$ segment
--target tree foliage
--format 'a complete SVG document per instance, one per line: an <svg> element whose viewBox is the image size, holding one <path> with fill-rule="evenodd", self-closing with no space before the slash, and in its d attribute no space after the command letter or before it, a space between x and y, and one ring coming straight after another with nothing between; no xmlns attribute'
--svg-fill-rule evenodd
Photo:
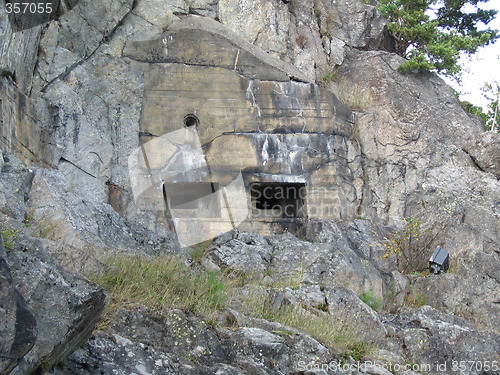
<svg viewBox="0 0 500 375"><path fill-rule="evenodd" d="M495 82L485 84L482 89L482 93L484 97L488 102L487 103L486 110L467 101L461 101L460 104L464 110L481 118L487 130L500 132L500 112L499 108L500 92L500 83L493 81Z"/></svg>
<svg viewBox="0 0 500 375"><path fill-rule="evenodd" d="M485 120L486 128L489 130L500 132L500 113L499 109L500 91L500 83L496 82L491 83L487 83L483 88L483 93L484 97L488 100L488 107L486 115L486 122Z"/></svg>
<svg viewBox="0 0 500 375"><path fill-rule="evenodd" d="M490 28L485 28L498 12L494 10L485 10L480 8L481 3L485 3L489 0L377 0L377 9L389 20L388 29L394 38L396 43L395 52L409 59L399 67L399 71L418 70L427 71L432 70L453 76L459 73L461 69L458 62L461 52L472 54L476 52L478 48L489 44L498 38L498 31Z"/></svg>

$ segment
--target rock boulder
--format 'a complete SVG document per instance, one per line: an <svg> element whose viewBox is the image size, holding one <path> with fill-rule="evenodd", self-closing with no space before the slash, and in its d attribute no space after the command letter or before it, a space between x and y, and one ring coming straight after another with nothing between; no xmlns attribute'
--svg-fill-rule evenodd
<svg viewBox="0 0 500 375"><path fill-rule="evenodd" d="M23 296L36 321L38 336L36 343L28 353L24 355L12 374L26 374L38 368L47 369L64 359L78 347L87 340L95 326L104 308L105 295L100 287L74 274L65 271L56 265L56 261L48 255L40 241L20 238L17 246L7 253L7 260L11 266L12 278L16 287ZM17 329L24 329L25 337L19 337L18 350L22 349L24 341L25 348L33 345L33 320L20 303L18 310L27 325L20 324Z"/></svg>
<svg viewBox="0 0 500 375"><path fill-rule="evenodd" d="M2 318L0 322L0 374L9 374L21 359L31 350L37 339L37 326L35 318L22 295L18 291L12 278L9 267L5 258L2 236L0 236L0 314Z"/></svg>

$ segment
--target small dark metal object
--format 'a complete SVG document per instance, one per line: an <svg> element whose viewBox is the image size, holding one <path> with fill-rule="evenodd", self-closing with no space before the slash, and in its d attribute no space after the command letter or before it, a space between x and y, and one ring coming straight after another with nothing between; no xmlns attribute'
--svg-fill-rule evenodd
<svg viewBox="0 0 500 375"><path fill-rule="evenodd" d="M443 249L439 246L437 246L435 251L431 257L429 261L429 268L430 272L436 274L440 274L442 271L445 272L449 269L449 259L450 257L449 252Z"/></svg>

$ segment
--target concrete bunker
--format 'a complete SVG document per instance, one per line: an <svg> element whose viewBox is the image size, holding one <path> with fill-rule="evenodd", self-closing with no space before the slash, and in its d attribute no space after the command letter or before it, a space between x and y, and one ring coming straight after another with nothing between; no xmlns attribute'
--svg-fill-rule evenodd
<svg viewBox="0 0 500 375"><path fill-rule="evenodd" d="M305 183L264 182L256 182L250 184L250 192L252 207L252 217L257 218L282 219L284 218L291 219L305 217L306 188Z"/></svg>
<svg viewBox="0 0 500 375"><path fill-rule="evenodd" d="M136 201L139 207L145 201L154 210L167 204L166 215L171 217L182 246L191 244L225 232L235 227L265 235L292 228L303 219L318 217L333 219L354 217L358 198L347 156L347 142L353 131L354 113L331 92L318 86L295 67L272 56L239 38L223 25L213 20L202 17L186 17L172 25L162 36L149 41L128 41L124 49L124 56L144 63L144 93L140 121L139 143L148 163L138 175ZM153 182L164 181L174 185L158 189L142 189L151 184L149 174L157 177ZM190 190L199 188L188 185L197 181L203 184L203 193L191 194ZM210 183L216 180L220 186L212 190Z"/></svg>

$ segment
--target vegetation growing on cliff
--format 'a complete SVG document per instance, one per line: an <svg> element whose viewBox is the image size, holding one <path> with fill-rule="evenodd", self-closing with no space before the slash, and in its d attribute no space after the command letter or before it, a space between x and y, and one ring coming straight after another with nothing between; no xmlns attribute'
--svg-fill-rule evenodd
<svg viewBox="0 0 500 375"><path fill-rule="evenodd" d="M497 13L497 10L486 10L480 8L481 3L487 3L487 0L378 0L377 7L382 14L389 20L388 29L394 38L396 53L409 59L398 68L402 72L412 70L428 71L432 70L449 75L455 75L461 71L458 61L461 53L472 54L476 52L478 48L489 44L498 38L498 31L490 28L485 28L494 18Z"/></svg>
<svg viewBox="0 0 500 375"><path fill-rule="evenodd" d="M483 95L488 102L486 110L467 101L461 101L462 108L473 115L479 116L485 125L486 129L493 131L500 132L500 112L498 107L500 96L500 83L496 82L486 84L482 89Z"/></svg>
<svg viewBox="0 0 500 375"><path fill-rule="evenodd" d="M20 230L16 229L9 228L5 228L0 231L0 232L2 239L3 237L3 242L5 250L8 251L12 250L16 245L19 235Z"/></svg>
<svg viewBox="0 0 500 375"><path fill-rule="evenodd" d="M140 257L118 256L108 260L106 270L93 279L111 292L111 308L120 306L126 303L137 303L154 306L168 306L190 310L214 318L214 313L223 306L227 298L223 281L215 272L193 272L189 267L185 266L180 258L169 256L148 259Z"/></svg>
<svg viewBox="0 0 500 375"><path fill-rule="evenodd" d="M248 283L250 275L212 271L207 271L200 268L186 266L180 257L165 255L149 259L139 256L117 256L107 259L104 270L100 273L91 277L93 281L101 285L108 291L110 299L106 312L101 320L101 329L114 320L114 315L117 310L126 306L143 305L159 311L165 308L180 308L203 316L210 325L217 325L219 313L238 301L244 302L244 308L254 317L277 322L289 327L293 327L311 335L336 352L362 357L370 350L370 346L357 338L349 326L339 324L334 317L323 311L310 311L305 308L288 304L274 308L267 288L256 283ZM273 290L282 290L276 286Z"/></svg>
<svg viewBox="0 0 500 375"><path fill-rule="evenodd" d="M500 132L500 114L499 110L500 90L500 83L496 82L486 84L483 90L483 94L489 102L485 120L486 128L489 130Z"/></svg>

